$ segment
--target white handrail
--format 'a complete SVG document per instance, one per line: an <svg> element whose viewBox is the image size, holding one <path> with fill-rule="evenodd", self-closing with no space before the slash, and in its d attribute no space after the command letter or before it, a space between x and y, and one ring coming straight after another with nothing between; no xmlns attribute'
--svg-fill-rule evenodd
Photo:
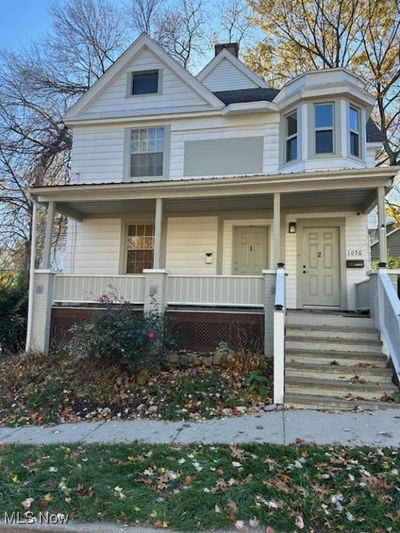
<svg viewBox="0 0 400 533"><path fill-rule="evenodd" d="M378 306L379 326L382 338L388 349L398 380L400 380L400 301L395 289L386 270L382 269L378 271Z"/></svg>
<svg viewBox="0 0 400 533"><path fill-rule="evenodd" d="M276 271L275 302L273 324L274 325L273 334L274 374L274 381L273 392L275 404L284 404L284 388L285 366L285 318L286 314L285 291L285 272L284 265L280 263Z"/></svg>

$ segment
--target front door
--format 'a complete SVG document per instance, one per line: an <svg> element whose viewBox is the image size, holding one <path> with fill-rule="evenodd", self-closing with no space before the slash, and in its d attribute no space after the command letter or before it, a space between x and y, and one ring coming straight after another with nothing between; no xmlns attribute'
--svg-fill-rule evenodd
<svg viewBox="0 0 400 533"><path fill-rule="evenodd" d="M340 266L339 237L339 228L335 227L325 227L321 228L303 228L302 239L302 247L300 261L300 285L299 289L302 294L302 306L310 306L335 307L341 305Z"/></svg>
<svg viewBox="0 0 400 533"><path fill-rule="evenodd" d="M233 274L242 275L261 275L263 269L267 268L267 226L238 226L234 227L233 244Z"/></svg>

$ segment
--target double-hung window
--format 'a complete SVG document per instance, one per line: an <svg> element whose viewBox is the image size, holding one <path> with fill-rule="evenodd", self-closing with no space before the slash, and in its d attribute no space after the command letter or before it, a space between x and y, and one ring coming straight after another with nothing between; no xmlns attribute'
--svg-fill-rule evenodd
<svg viewBox="0 0 400 533"><path fill-rule="evenodd" d="M298 132L297 109L285 116L285 162L289 162L297 159L298 142L297 141Z"/></svg>
<svg viewBox="0 0 400 533"><path fill-rule="evenodd" d="M334 103L322 103L320 104L315 104L314 108L315 128L315 154L326 154L334 152Z"/></svg>
<svg viewBox="0 0 400 533"><path fill-rule="evenodd" d="M359 110L353 106L349 106L349 136L350 150L350 154L356 157L360 157L360 114Z"/></svg>
<svg viewBox="0 0 400 533"><path fill-rule="evenodd" d="M128 226L127 249L127 273L134 273L132 274L142 273L144 269L149 269L153 268L154 244L154 225L150 224L145 225L141 224Z"/></svg>
<svg viewBox="0 0 400 533"><path fill-rule="evenodd" d="M151 127L147 128L137 128L131 130L130 135L130 177L148 177L163 176L164 142L165 131L163 127Z"/></svg>

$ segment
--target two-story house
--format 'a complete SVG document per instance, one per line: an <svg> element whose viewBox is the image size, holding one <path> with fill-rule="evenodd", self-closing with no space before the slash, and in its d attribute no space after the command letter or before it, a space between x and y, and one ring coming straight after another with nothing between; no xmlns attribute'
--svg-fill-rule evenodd
<svg viewBox="0 0 400 533"><path fill-rule="evenodd" d="M233 323L243 328L247 340L258 340L267 356L273 353L279 327L274 327L274 308L289 310L294 330L286 337L286 352L305 351L303 333L316 342L308 347L315 351L336 350L338 346L320 346L314 327L353 327L359 337L360 328L374 327L370 318L361 319L354 311L368 306L357 303L358 283L366 281L370 263L367 218L371 209L378 205L380 221L380 262L386 263L384 199L396 172L392 167L375 167L375 155L381 147L381 132L369 117L375 101L359 77L343 69L322 70L299 75L277 91L239 61L237 44L215 45L216 56L195 78L143 33L65 115L65 122L73 131L71 184L30 189L34 200L49 207L44 259L32 282L28 349L48 350L50 334L56 338L67 325L84 317L103 292L116 301L127 301L146 311L155 299L161 310L175 315L192 347L211 349L221 340L236 343ZM50 273L50 245L54 211L68 216L68 231L64 273ZM371 343L362 349L369 353L376 351L378 341L371 329ZM282 303L283 278L276 275L278 263L286 278L285 298Z"/></svg>

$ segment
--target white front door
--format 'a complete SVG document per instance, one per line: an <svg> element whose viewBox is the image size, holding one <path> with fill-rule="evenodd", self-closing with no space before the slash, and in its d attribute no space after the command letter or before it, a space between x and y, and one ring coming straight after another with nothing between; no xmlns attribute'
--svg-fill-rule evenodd
<svg viewBox="0 0 400 533"><path fill-rule="evenodd" d="M267 268L267 226L238 226L234 227L233 238L233 259L232 274L243 275L261 275L263 269Z"/></svg>
<svg viewBox="0 0 400 533"><path fill-rule="evenodd" d="M341 303L340 266L339 227L325 227L317 228L303 228L302 232L302 248L300 257L299 282L303 306L339 307Z"/></svg>

